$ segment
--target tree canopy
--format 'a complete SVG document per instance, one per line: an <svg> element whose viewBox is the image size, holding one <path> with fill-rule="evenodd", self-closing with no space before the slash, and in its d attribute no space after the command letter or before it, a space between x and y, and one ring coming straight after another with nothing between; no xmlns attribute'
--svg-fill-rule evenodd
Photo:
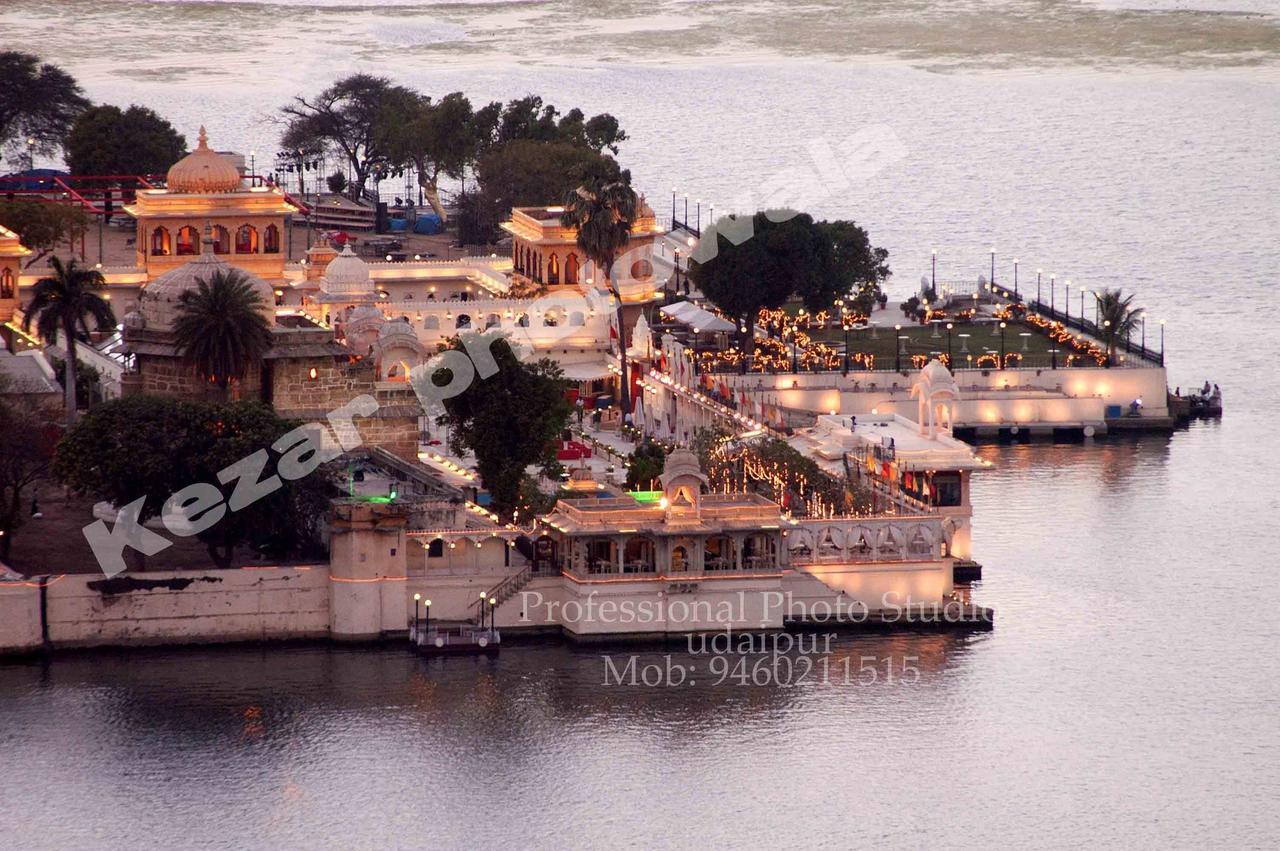
<svg viewBox="0 0 1280 851"><path fill-rule="evenodd" d="M75 422L77 410L76 348L78 339L89 337L91 319L99 332L115 328L116 320L109 301L104 298L107 285L100 271L80 266L74 258L64 264L56 256L51 260L52 274L38 280L32 289L31 298L23 318L23 330L28 331L34 326L39 336L47 342L56 344L61 336L67 355L63 381L67 421L69 425Z"/></svg>
<svg viewBox="0 0 1280 851"><path fill-rule="evenodd" d="M12 160L26 154L28 138L33 141L33 152L45 155L55 153L61 146L76 117L90 105L73 77L55 65L44 63L35 55L14 51L0 51L0 148L8 151Z"/></svg>
<svg viewBox="0 0 1280 851"><path fill-rule="evenodd" d="M13 396L0 401L0 428L6 436L0 443L0 533L0 559L7 559L13 537L28 517L26 501L27 489L45 475L49 468L59 433L56 423L48 410L36 404L19 401Z"/></svg>
<svg viewBox="0 0 1280 851"><path fill-rule="evenodd" d="M175 342L182 355L192 361L199 373L212 381L225 392L231 382L242 378L253 364L257 364L270 347L272 342L270 326L263 314L264 305L260 296L254 291L246 273L237 268L213 273L208 280L197 280L197 289L184 292L180 296L174 328Z"/></svg>
<svg viewBox="0 0 1280 851"><path fill-rule="evenodd" d="M544 103L541 97L532 94L509 102L503 108L497 124L494 145L501 146L520 140L550 143L562 143L584 148L600 153L606 150L616 154L620 144L628 138L615 117L607 113L602 113L587 119L581 109L575 108L562 115L555 106Z"/></svg>
<svg viewBox="0 0 1280 851"><path fill-rule="evenodd" d="M139 523L160 515L164 503L175 492L195 484L210 483L230 499L239 480L220 481L217 472L264 449L269 455L259 478L268 478L281 455L270 446L299 424L281 418L261 403L209 404L155 396L133 396L104 402L87 413L57 444L52 473L68 487L107 499L119 507L145 497ZM238 547L248 544L275 557L315 554L319 547L318 528L329 496L336 494L323 467L303 477L283 483L282 487L236 511L227 510L220 520L197 535L216 564L228 568Z"/></svg>
<svg viewBox="0 0 1280 851"><path fill-rule="evenodd" d="M462 241L473 243L492 242L499 223L516 206L545 204L562 198L583 183L603 179L619 179L622 173L615 159L587 148L562 142L541 142L523 139L490 150L479 158L475 169L480 191L468 195L463 201L460 228L468 231Z"/></svg>
<svg viewBox="0 0 1280 851"><path fill-rule="evenodd" d="M486 378L476 376L462 393L444 400L445 412L437 421L449 427L451 445L455 450L468 449L474 453L482 482L492 497L492 509L507 518L519 504L521 483L528 466L547 461L572 412L572 407L564 397L567 385L557 364L549 358L530 363L520 362L505 339L494 333L484 335L497 365L497 372ZM450 342L450 348L463 349L463 343L456 338ZM438 376L432 376L435 383L443 385Z"/></svg>
<svg viewBox="0 0 1280 851"><path fill-rule="evenodd" d="M887 250L872 247L865 230L850 221L815 222L809 214L783 210L758 212L752 218L750 236L737 244L723 235L729 231L742 231L741 225L722 218L708 228L701 239L716 239L716 253L705 261L689 260L689 279L720 309L738 321L742 346L748 356L753 349L755 318L761 309L777 309L793 299L799 299L807 310L814 313L831 308L837 298L860 293L865 286L876 287L888 275Z"/></svg>
<svg viewBox="0 0 1280 851"><path fill-rule="evenodd" d="M387 135L385 142L389 160L397 166L411 165L416 170L419 184L433 209L443 220L447 216L439 196L440 177L460 178L492 136L497 103L477 114L468 99L460 92L453 92L436 101L426 96L418 96L409 106L404 121L390 123L382 129Z"/></svg>
<svg viewBox="0 0 1280 851"><path fill-rule="evenodd" d="M63 242L71 243L88 228L89 218L82 208L74 205L42 200L17 198L12 200L0 200L0 224L18 234L21 244L34 252L24 265L28 268L49 255Z"/></svg>
<svg viewBox="0 0 1280 851"><path fill-rule="evenodd" d="M352 197L360 197L371 175L393 164L391 141L397 137L397 128L411 117L419 102L419 94L405 87L396 85L386 78L365 74L356 74L337 81L313 98L297 97L282 108L286 123L281 143L286 149L307 154L322 152L335 155L347 162L354 176L351 186Z"/></svg>
<svg viewBox="0 0 1280 851"><path fill-rule="evenodd" d="M185 154L186 140L170 123L149 108L134 105L125 110L113 105L101 105L89 108L77 118L66 139L65 148L68 167L75 175L121 175L162 173Z"/></svg>

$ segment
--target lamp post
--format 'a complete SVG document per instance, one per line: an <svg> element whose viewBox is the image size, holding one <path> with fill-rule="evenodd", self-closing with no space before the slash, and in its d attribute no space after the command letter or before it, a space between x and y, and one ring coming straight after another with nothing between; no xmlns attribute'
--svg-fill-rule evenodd
<svg viewBox="0 0 1280 851"><path fill-rule="evenodd" d="M672 228L674 229L676 218L676 205L677 191L674 187L672 190Z"/></svg>
<svg viewBox="0 0 1280 851"><path fill-rule="evenodd" d="M27 149L27 170L30 171L34 170L34 149L36 141L33 137L28 137L26 141Z"/></svg>
<svg viewBox="0 0 1280 851"><path fill-rule="evenodd" d="M1018 288L1019 287L1018 280L1018 272L1019 262L1018 258L1014 258L1013 262L1014 276L1014 294L1015 300L1018 300L1019 293Z"/></svg>
<svg viewBox="0 0 1280 851"><path fill-rule="evenodd" d="M954 325L949 321L946 326L947 330L947 355L948 359L947 364L948 368L954 375L954 367L952 355L952 332Z"/></svg>
<svg viewBox="0 0 1280 851"><path fill-rule="evenodd" d="M1065 296L1064 300L1065 306L1066 324L1069 325L1070 315L1069 311L1070 303L1071 282L1069 278L1065 282Z"/></svg>
<svg viewBox="0 0 1280 851"><path fill-rule="evenodd" d="M1050 277L1051 291L1051 314L1056 314L1056 296L1055 291L1056 275L1051 273Z"/></svg>
<svg viewBox="0 0 1280 851"><path fill-rule="evenodd" d="M1139 317L1141 325L1141 345L1145 356L1146 347L1145 344L1145 319L1146 315L1144 311Z"/></svg>
<svg viewBox="0 0 1280 851"><path fill-rule="evenodd" d="M497 603L496 598L491 597L488 599L489 609L489 631L491 634L494 632L496 624L496 607Z"/></svg>
<svg viewBox="0 0 1280 851"><path fill-rule="evenodd" d="M1159 319L1160 331L1160 364L1164 365L1165 341L1165 329L1166 319Z"/></svg>
<svg viewBox="0 0 1280 851"><path fill-rule="evenodd" d="M1000 324L1000 362L999 367L1002 371L1005 367L1005 331L1007 326L1007 322L1001 321Z"/></svg>
<svg viewBox="0 0 1280 851"><path fill-rule="evenodd" d="M414 622L415 634L418 630L420 617L419 614L419 607L421 599L421 594L416 592L413 596L415 606L414 613Z"/></svg>
<svg viewBox="0 0 1280 851"><path fill-rule="evenodd" d="M900 334L902 327L900 323L895 326L895 334L897 341L895 352L895 371L901 372L901 355L904 337Z"/></svg>
<svg viewBox="0 0 1280 851"><path fill-rule="evenodd" d="M936 289L936 266L937 250L933 249L931 252L931 289Z"/></svg>
<svg viewBox="0 0 1280 851"><path fill-rule="evenodd" d="M1058 353L1058 349L1055 347L1048 350L1051 355L1051 368L1055 370L1057 369L1056 353Z"/></svg>
<svg viewBox="0 0 1280 851"><path fill-rule="evenodd" d="M701 199L695 199L696 217L696 232L700 233L701 228L700 225L700 219Z"/></svg>
<svg viewBox="0 0 1280 851"><path fill-rule="evenodd" d="M1038 307L1040 305L1042 296L1041 295L1041 287L1042 269L1037 268L1037 297L1036 299Z"/></svg>
<svg viewBox="0 0 1280 851"><path fill-rule="evenodd" d="M484 630L485 622L485 617L487 596L486 592L482 591L479 594L479 628Z"/></svg>
<svg viewBox="0 0 1280 851"><path fill-rule="evenodd" d="M1094 290L1093 295L1095 299L1095 329L1098 325L1100 320L1100 297L1098 292Z"/></svg>
<svg viewBox="0 0 1280 851"><path fill-rule="evenodd" d="M1083 327L1085 321L1084 308L1084 299L1086 288L1082 286L1079 288L1080 296L1080 322Z"/></svg>
<svg viewBox="0 0 1280 851"><path fill-rule="evenodd" d="M994 247L989 248L990 253L991 263L991 273L990 282L992 287L993 296L996 277L995 276L995 261L996 251Z"/></svg>

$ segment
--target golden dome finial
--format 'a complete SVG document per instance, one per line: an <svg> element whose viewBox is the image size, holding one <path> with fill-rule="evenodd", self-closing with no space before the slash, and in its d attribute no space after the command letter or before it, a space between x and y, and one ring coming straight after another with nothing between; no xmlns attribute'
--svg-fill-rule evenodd
<svg viewBox="0 0 1280 851"><path fill-rule="evenodd" d="M199 131L197 148L170 168L167 175L167 186L171 192L202 193L230 192L239 190L242 186L240 173L232 162L209 147L206 130L202 124Z"/></svg>

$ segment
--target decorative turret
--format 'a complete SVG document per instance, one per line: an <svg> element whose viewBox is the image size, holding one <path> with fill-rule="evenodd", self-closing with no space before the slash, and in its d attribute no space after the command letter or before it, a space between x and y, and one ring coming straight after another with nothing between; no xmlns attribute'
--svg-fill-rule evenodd
<svg viewBox="0 0 1280 851"><path fill-rule="evenodd" d="M701 488L706 485L708 480L701 468L696 454L687 449L676 449L666 457L663 472L660 477L668 516L687 514L697 515L700 509Z"/></svg>

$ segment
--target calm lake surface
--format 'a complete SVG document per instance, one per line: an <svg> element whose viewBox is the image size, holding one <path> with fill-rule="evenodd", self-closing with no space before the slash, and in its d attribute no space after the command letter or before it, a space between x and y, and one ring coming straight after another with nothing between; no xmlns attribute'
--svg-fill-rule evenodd
<svg viewBox="0 0 1280 851"><path fill-rule="evenodd" d="M509 648L496 660L424 662L397 648L276 647L65 655L46 665L0 665L0 843L7 847L612 847L930 845L1273 847L1280 824L1280 633L1274 607L1278 544L1274 425L1280 409L1274 294L1280 262L1280 27L1271 2L789 3L45 2L12 1L0 9L0 47L38 50L77 73L94 99L154 106L191 137L203 121L219 147L275 152L275 130L264 121L281 102L354 70L378 71L438 94L462 87L476 99L508 99L534 90L556 104L617 113L631 137L621 155L661 213L672 186L724 208L749 208L810 165L815 142L836 148L869 125L883 125L902 142L903 157L863 182L804 198L818 216L857 218L891 251L895 297L912 290L937 246L940 276L975 278L995 244L1003 280L1018 255L1024 288L1037 267L1090 286L1123 286L1167 326L1171 385L1221 384L1228 416L1169 436L1066 446L983 447L996 466L975 479L975 551L987 572L974 597L999 612L992 634L842 637L805 683L753 685L703 676L678 688L606 685L602 653L549 645ZM920 676L857 683L861 657Z"/></svg>

